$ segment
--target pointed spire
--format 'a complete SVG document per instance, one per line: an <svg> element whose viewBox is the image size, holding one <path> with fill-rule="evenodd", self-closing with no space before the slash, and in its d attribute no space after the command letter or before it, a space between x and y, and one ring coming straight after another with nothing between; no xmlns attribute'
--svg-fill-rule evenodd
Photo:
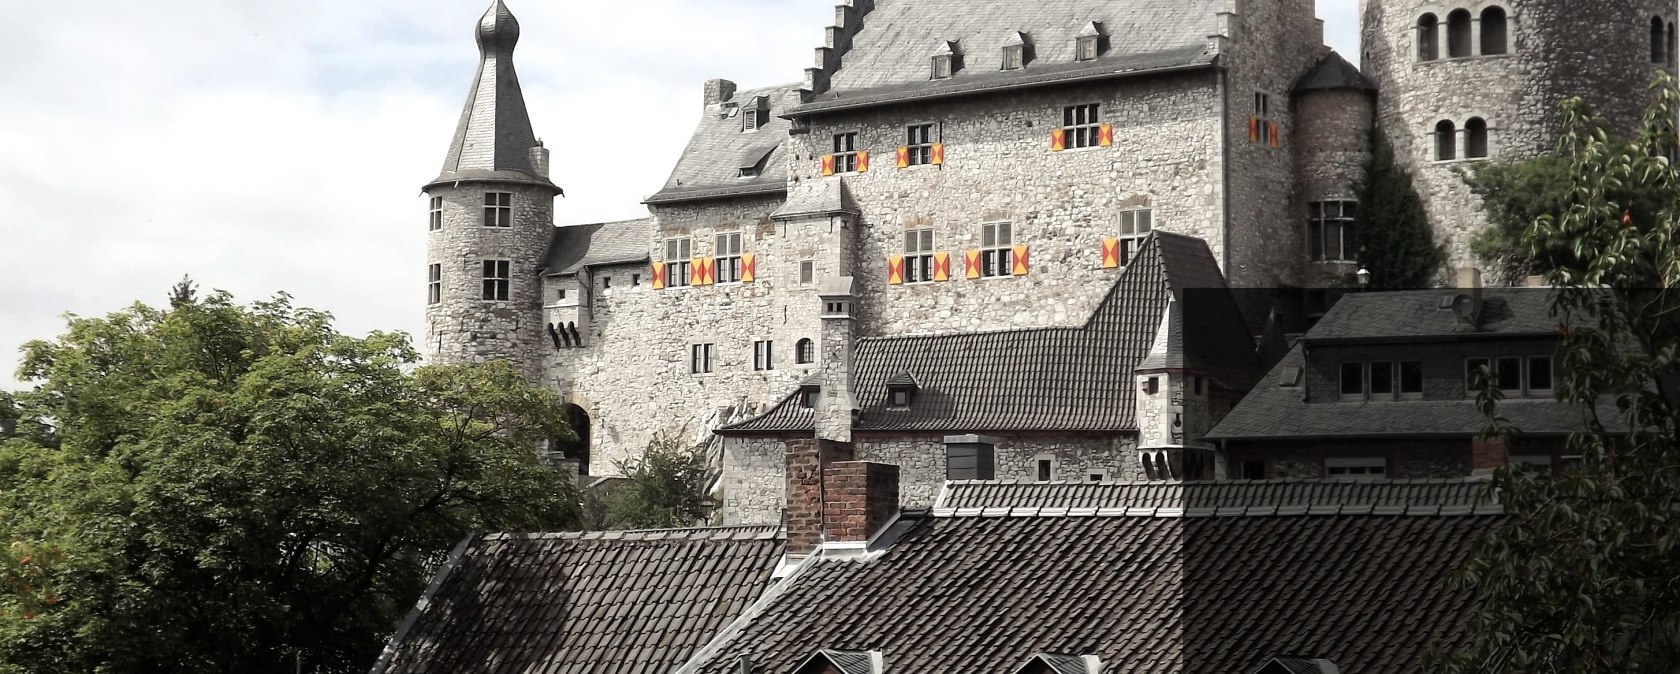
<svg viewBox="0 0 1680 674"><path fill-rule="evenodd" d="M501 0L495 0L476 26L475 36L480 52L480 63L440 175L429 186L464 180L488 180L552 185L533 157L541 154L530 120L511 57L520 35L519 23Z"/></svg>
<svg viewBox="0 0 1680 674"><path fill-rule="evenodd" d="M1168 302L1147 355L1135 369L1139 371L1181 369L1185 367L1183 336L1183 320L1179 304L1175 298L1169 296Z"/></svg>

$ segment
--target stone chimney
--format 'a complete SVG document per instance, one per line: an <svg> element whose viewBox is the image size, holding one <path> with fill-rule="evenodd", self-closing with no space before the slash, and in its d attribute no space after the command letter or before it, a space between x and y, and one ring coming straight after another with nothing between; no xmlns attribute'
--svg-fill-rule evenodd
<svg viewBox="0 0 1680 674"><path fill-rule="evenodd" d="M896 465L857 461L831 464L824 475L824 489L823 520L825 544L864 544L887 525L898 511L899 469Z"/></svg>
<svg viewBox="0 0 1680 674"><path fill-rule="evenodd" d="M947 480L995 480L995 447L1000 441L994 437L975 435L945 436L947 475Z"/></svg>
<svg viewBox="0 0 1680 674"><path fill-rule="evenodd" d="M819 439L850 443L852 426L858 405L852 391L853 319L851 315L853 277L846 276L822 280L818 293L822 306L821 362L820 371L821 392L816 409L816 434Z"/></svg>
<svg viewBox="0 0 1680 674"><path fill-rule="evenodd" d="M791 557L802 557L816 551L823 542L825 529L824 504L825 474L828 468L836 463L853 461L854 456L851 444L808 438L786 441L786 504L787 554Z"/></svg>
<svg viewBox="0 0 1680 674"><path fill-rule="evenodd" d="M551 153L543 144L539 138L536 146L529 150L530 160L533 171L537 176L547 179L550 175L550 169Z"/></svg>
<svg viewBox="0 0 1680 674"><path fill-rule="evenodd" d="M706 81L704 85L704 104L708 107L717 106L732 99L737 89L736 83L726 79L712 79Z"/></svg>

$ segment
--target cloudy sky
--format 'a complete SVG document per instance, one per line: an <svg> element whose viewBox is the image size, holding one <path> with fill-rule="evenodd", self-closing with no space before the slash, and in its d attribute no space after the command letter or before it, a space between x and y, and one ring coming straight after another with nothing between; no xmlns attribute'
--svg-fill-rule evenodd
<svg viewBox="0 0 1680 674"><path fill-rule="evenodd" d="M100 315L138 300L160 305L182 274L248 301L287 291L301 304L332 311L343 331L358 335L372 329L422 330L425 208L418 189L439 168L477 60L471 30L488 0L56 0L52 3L0 2L0 256L0 388L10 388L21 343L60 334L63 314ZM834 0L510 0L524 30L516 60L536 130L555 154L554 179L568 191L555 210L560 225L645 215L639 200L660 187L699 116L702 80L722 76L749 87L797 81L833 12ZM1331 46L1356 59L1356 0L1317 0Z"/></svg>

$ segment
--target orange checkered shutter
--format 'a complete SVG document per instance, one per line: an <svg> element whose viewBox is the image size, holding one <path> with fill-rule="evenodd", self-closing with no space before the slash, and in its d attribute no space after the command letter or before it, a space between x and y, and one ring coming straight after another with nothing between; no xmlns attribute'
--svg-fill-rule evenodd
<svg viewBox="0 0 1680 674"><path fill-rule="evenodd" d="M666 288L665 267L664 262L660 260L652 260L651 281L653 289L658 290L662 290Z"/></svg>
<svg viewBox="0 0 1680 674"><path fill-rule="evenodd" d="M1028 274L1030 269L1029 252L1029 247L1024 245L1018 245L1013 247L1013 265L1012 274L1015 276L1024 276Z"/></svg>
<svg viewBox="0 0 1680 674"><path fill-rule="evenodd" d="M1256 117L1249 117L1249 141L1256 143L1260 141L1260 120Z"/></svg>
<svg viewBox="0 0 1680 674"><path fill-rule="evenodd" d="M888 258L888 283L891 285L901 285L904 281L904 258L901 256L893 256Z"/></svg>
<svg viewBox="0 0 1680 674"><path fill-rule="evenodd" d="M1119 240L1117 237L1104 237L1101 246L1101 268L1106 269L1115 269L1120 267Z"/></svg>
<svg viewBox="0 0 1680 674"><path fill-rule="evenodd" d="M1065 129L1058 128L1051 131L1051 150L1054 152L1062 152L1065 148Z"/></svg>
<svg viewBox="0 0 1680 674"><path fill-rule="evenodd" d="M934 258L933 281L942 282L950 280L950 255L946 252L935 252Z"/></svg>
<svg viewBox="0 0 1680 674"><path fill-rule="evenodd" d="M964 276L968 279L977 279L981 277L981 258L982 254L980 250L974 249L965 252Z"/></svg>
<svg viewBox="0 0 1680 674"><path fill-rule="evenodd" d="M899 147L896 151L896 162L897 168L903 169L909 166L909 147Z"/></svg>
<svg viewBox="0 0 1680 674"><path fill-rule="evenodd" d="M932 145L931 160L931 164L936 165L942 165L944 162L944 147L943 143L936 143Z"/></svg>
<svg viewBox="0 0 1680 674"><path fill-rule="evenodd" d="M756 254L748 253L742 254L741 265L741 283L752 283L756 281Z"/></svg>
<svg viewBox="0 0 1680 674"><path fill-rule="evenodd" d="M834 176L836 164L834 155L825 155L821 157L821 176Z"/></svg>
<svg viewBox="0 0 1680 674"><path fill-rule="evenodd" d="M1113 142L1113 129L1112 124L1104 123L1099 128L1099 146L1106 147L1112 146Z"/></svg>
<svg viewBox="0 0 1680 674"><path fill-rule="evenodd" d="M861 173L866 173L869 169L869 152L865 151L858 151L856 154L856 172Z"/></svg>

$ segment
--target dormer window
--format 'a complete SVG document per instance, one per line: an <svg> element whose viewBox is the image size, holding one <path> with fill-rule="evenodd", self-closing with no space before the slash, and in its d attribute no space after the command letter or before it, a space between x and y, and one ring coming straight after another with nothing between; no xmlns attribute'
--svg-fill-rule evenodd
<svg viewBox="0 0 1680 674"><path fill-rule="evenodd" d="M1028 64L1028 46L1025 33L1013 32L1002 48L1002 70L1016 70L1023 69Z"/></svg>
<svg viewBox="0 0 1680 674"><path fill-rule="evenodd" d="M768 99L762 95L752 98L743 108L742 121L742 132L751 132L760 129L768 123L769 117Z"/></svg>
<svg viewBox="0 0 1680 674"><path fill-rule="evenodd" d="M953 76L961 67L960 58L956 43L952 41L947 41L942 43L932 57L932 70L931 79L947 79Z"/></svg>
<svg viewBox="0 0 1680 674"><path fill-rule="evenodd" d="M1076 36L1075 61L1092 61L1102 55L1104 38L1101 22L1090 22Z"/></svg>
<svg viewBox="0 0 1680 674"><path fill-rule="evenodd" d="M919 387L919 383L913 375L907 372L902 372L890 378L886 385L888 393L888 407L892 409L909 409L913 403L915 395Z"/></svg>
<svg viewBox="0 0 1680 674"><path fill-rule="evenodd" d="M798 397L798 403L801 409L815 409L819 392L819 389L815 387L807 387L800 390Z"/></svg>

